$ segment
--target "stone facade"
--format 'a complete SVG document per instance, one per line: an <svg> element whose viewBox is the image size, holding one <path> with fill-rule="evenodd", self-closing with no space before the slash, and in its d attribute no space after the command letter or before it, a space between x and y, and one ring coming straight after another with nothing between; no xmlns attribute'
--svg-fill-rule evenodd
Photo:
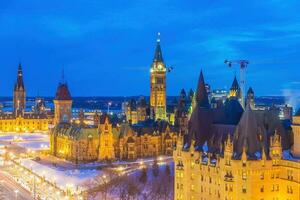
<svg viewBox="0 0 300 200"><path fill-rule="evenodd" d="M298 132L298 117L294 117L293 125L294 139L294 151L291 155L290 142L288 139L290 134L290 127L284 127L284 122L279 119L278 112L272 108L264 111L259 110L255 110L254 97L254 91L244 110L239 102L238 96L233 95L228 98L223 106L219 108L212 108L207 102L207 95L204 89L204 80L202 72L196 93L195 106L192 113L187 130L188 138L179 137L173 155L175 167L174 196L174 200L248 200L252 199L263 200L277 200L281 199L290 200L299 199L300 195L300 161L297 157L299 143Z"/></svg>

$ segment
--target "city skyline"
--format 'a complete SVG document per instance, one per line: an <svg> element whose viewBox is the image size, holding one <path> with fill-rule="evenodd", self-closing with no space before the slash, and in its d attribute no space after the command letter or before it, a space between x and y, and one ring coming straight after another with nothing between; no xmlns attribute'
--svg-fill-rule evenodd
<svg viewBox="0 0 300 200"><path fill-rule="evenodd" d="M28 2L17 2L3 1L0 18L2 29L1 35L0 62L2 72L0 83L0 96L12 96L12 89L14 85L18 63L21 62L23 66L25 85L29 96L34 96L38 93L42 96L54 96L57 84L61 77L61 70L65 69L66 79L74 96L127 96L148 95L150 91L149 84L149 72L153 57L156 43L157 32L161 32L161 43L163 56L167 66L173 66L174 70L167 75L167 95L174 96L179 94L181 88L194 89L201 69L203 69L207 82L215 89L230 88L235 72L239 78L238 69L230 69L223 63L225 59L248 59L250 63L246 75L246 87L252 86L257 95L288 95L294 91L298 91L300 87L297 75L297 67L300 63L297 57L300 37L299 20L297 16L297 2L268 1L264 2L254 1L246 5L225 3L192 2L194 4L183 4L176 1L170 6L167 1L156 1L142 5L136 2L124 5L94 2L89 3L82 7L82 2L73 3L66 1L62 3L56 0L51 3L34 1ZM153 10L164 10L154 15ZM236 14L240 18L233 18Z"/></svg>

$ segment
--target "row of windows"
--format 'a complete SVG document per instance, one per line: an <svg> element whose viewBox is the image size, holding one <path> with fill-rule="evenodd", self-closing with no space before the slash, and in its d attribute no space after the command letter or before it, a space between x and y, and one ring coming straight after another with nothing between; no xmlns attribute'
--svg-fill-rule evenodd
<svg viewBox="0 0 300 200"><path fill-rule="evenodd" d="M27 124L27 125L31 124L35 124L34 120L33 122L21 122L17 123L11 122L0 122L0 126L5 125L23 125ZM48 123L46 122L42 122L40 123L45 125ZM39 120L38 122L35 123L40 124Z"/></svg>

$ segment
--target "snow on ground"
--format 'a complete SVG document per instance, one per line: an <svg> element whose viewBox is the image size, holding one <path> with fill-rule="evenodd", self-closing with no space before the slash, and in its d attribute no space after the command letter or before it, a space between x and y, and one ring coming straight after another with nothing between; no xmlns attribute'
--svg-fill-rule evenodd
<svg viewBox="0 0 300 200"><path fill-rule="evenodd" d="M41 149L45 150L49 149L49 142L39 141L32 141L28 142L19 142L15 144L17 145L24 148L34 150L43 150Z"/></svg>
<svg viewBox="0 0 300 200"><path fill-rule="evenodd" d="M40 175L41 176L45 176L45 179L49 181L54 183L55 182L60 188L65 189L71 185L75 187L79 187L84 188L86 183L93 178L101 174L101 172L97 170L93 169L74 169L70 170L66 169L52 167L45 165L40 164L32 160L28 159L21 159L20 161L23 166L29 169L32 169L35 173Z"/></svg>
<svg viewBox="0 0 300 200"><path fill-rule="evenodd" d="M47 134L41 133L7 133L3 134L0 134L0 141L11 141L18 140L18 139L27 141L36 140L49 140L49 136Z"/></svg>
<svg viewBox="0 0 300 200"><path fill-rule="evenodd" d="M13 142L11 143L27 149L36 150L44 150L49 149L49 137L47 134L41 133L7 133L5 134L1 134L0 137L0 141Z"/></svg>

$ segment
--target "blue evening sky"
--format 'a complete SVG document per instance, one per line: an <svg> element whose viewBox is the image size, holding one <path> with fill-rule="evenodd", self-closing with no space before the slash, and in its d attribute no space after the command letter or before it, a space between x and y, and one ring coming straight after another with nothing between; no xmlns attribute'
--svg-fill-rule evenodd
<svg viewBox="0 0 300 200"><path fill-rule="evenodd" d="M167 95L177 95L181 88L195 88L200 70L203 69L206 81L211 85L213 89L230 87L234 74L238 75L239 69L230 69L223 63L225 59L247 59L251 61L246 74L247 86L252 86L257 95L278 95L296 93L300 87L300 0L280 0L222 1L201 0L187 1L166 0L134 1L65 0L0 0L0 96L11 96L19 61L23 64L25 85L29 96L35 96L39 90L40 95L47 96L53 96L61 76L61 72L64 68L69 87L73 96L110 96L149 95L149 71L155 48L157 32L161 32L161 42L164 59L167 65L174 67L174 71L168 74L167 83Z"/></svg>

